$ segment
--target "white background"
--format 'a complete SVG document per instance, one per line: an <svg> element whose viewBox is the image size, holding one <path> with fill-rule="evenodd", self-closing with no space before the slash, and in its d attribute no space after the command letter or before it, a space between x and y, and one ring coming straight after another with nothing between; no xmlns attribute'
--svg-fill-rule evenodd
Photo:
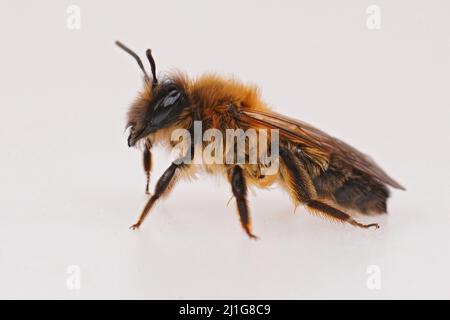
<svg viewBox="0 0 450 320"><path fill-rule="evenodd" d="M0 18L1 51L0 68L0 196L0 298L178 298L288 298L450 298L449 218L449 142L450 6L448 1L175 1L73 1L1 1ZM390 214L380 217L358 217L365 222L378 221L382 229L364 230L329 222L297 208L296 214L288 196L277 189L265 191L257 190L249 197L255 232L262 240L251 242L240 228L234 202L226 206L232 192L224 180L201 176L194 183L180 182L169 198L158 203L139 231L128 230L146 201L140 151L126 147L125 113L141 84L141 74L134 61L112 44L118 38L143 55L145 48L152 47L160 72L178 68L194 76L209 70L259 84L265 100L279 112L307 121L373 156L387 172L406 186L407 192L394 191L388 205ZM68 4L77 4L81 9L81 30L69 30L66 25ZM368 30L366 7L374 4L381 8L381 30ZM367 267L376 264L381 272L381 290L367 289ZM81 289L69 290L66 284L70 264L81 269ZM169 164L167 152L156 148L153 182Z"/></svg>

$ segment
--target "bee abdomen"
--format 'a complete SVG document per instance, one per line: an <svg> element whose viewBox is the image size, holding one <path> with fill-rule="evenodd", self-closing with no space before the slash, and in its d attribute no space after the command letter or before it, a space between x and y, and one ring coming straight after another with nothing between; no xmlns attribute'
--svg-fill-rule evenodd
<svg viewBox="0 0 450 320"><path fill-rule="evenodd" d="M339 163L336 159L331 159L329 168L313 179L317 194L320 197L326 198L337 203L341 207L354 210L364 214L370 214L385 213L387 210L387 200L389 196L389 191L387 187L370 176L346 165Z"/></svg>
<svg viewBox="0 0 450 320"><path fill-rule="evenodd" d="M340 205L347 208L354 209L364 214L383 213L387 212L387 205L386 203L389 196L389 190L385 185L373 180L373 178L363 175L361 176L351 177L339 188L333 194L335 201Z"/></svg>

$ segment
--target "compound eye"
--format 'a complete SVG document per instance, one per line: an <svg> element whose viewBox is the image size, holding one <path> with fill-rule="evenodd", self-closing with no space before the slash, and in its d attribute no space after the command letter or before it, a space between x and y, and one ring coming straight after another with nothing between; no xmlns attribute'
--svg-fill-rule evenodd
<svg viewBox="0 0 450 320"><path fill-rule="evenodd" d="M186 101L183 91L176 88L170 88L170 90L167 90L164 94L158 101L154 107L151 114L150 122L150 126L154 128L163 128L168 124L176 120L180 114L182 110L185 105Z"/></svg>
<svg viewBox="0 0 450 320"><path fill-rule="evenodd" d="M163 100L161 104L161 107L165 108L171 106L175 104L180 97L181 93L179 90L172 90Z"/></svg>

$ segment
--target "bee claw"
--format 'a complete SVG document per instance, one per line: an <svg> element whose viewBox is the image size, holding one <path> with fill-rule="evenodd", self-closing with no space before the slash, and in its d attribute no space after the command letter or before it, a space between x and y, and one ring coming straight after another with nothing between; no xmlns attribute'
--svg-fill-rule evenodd
<svg viewBox="0 0 450 320"><path fill-rule="evenodd" d="M234 197L235 196L231 196L226 205L227 207L229 205L231 201Z"/></svg>
<svg viewBox="0 0 450 320"><path fill-rule="evenodd" d="M246 233L249 237L250 239L255 240L259 240L259 237L253 234L250 230L246 229L245 228Z"/></svg>
<svg viewBox="0 0 450 320"><path fill-rule="evenodd" d="M133 224L133 225L129 227L129 229L134 230L139 229L140 223L135 223L137 224Z"/></svg>

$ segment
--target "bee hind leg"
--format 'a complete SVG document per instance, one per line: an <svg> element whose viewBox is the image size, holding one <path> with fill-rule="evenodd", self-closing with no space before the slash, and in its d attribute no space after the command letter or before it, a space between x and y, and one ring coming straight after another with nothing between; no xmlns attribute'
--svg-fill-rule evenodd
<svg viewBox="0 0 450 320"><path fill-rule="evenodd" d="M377 223L367 224L362 224L355 220L349 215L341 211L322 202L316 200L312 200L305 204L310 210L318 212L324 214L329 217L340 221L349 223L355 226L363 228L368 228L373 227L377 229L380 227Z"/></svg>
<svg viewBox="0 0 450 320"><path fill-rule="evenodd" d="M247 200L247 187L245 178L242 170L239 166L235 166L231 171L229 177L232 188L233 195L236 199L237 207L239 214L241 224L244 230L251 239L258 239L258 237L253 234L251 230L251 220L248 207Z"/></svg>
<svg viewBox="0 0 450 320"><path fill-rule="evenodd" d="M317 192L307 171L301 162L297 160L293 154L288 150L280 147L280 156L282 159L284 165L284 169L282 172L282 176L290 191L293 198L306 205L306 207L313 212L321 214L335 220L346 222L358 227L365 228L374 227L379 229L379 225L375 223L366 225L358 222L349 215L344 212L318 200L317 199Z"/></svg>

